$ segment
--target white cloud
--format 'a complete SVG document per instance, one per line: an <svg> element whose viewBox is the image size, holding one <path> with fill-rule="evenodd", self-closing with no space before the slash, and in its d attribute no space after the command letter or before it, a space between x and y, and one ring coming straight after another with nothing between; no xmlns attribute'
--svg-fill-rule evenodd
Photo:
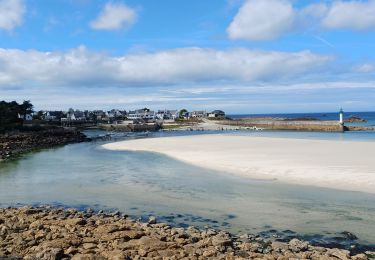
<svg viewBox="0 0 375 260"><path fill-rule="evenodd" d="M323 18L325 14L326 14L328 10L328 6L324 3L316 3L305 6L304 8L303 8L299 10L296 10L303 20L304 17L312 17Z"/></svg>
<svg viewBox="0 0 375 260"><path fill-rule="evenodd" d="M136 11L125 4L119 3L107 3L104 8L96 19L89 24L93 29L102 30L117 30L131 26L137 20L137 15Z"/></svg>
<svg viewBox="0 0 375 260"><path fill-rule="evenodd" d="M361 1L356 0L346 1L339 0L328 4L324 2L316 3L297 8L293 7L292 3L296 1L288 0L247 0L238 11L227 29L228 36L232 39L239 39L256 41L257 40L270 40L275 39L287 33L295 31L303 31L317 28L330 30L339 29L346 29L356 31L370 30L375 29L375 0Z"/></svg>
<svg viewBox="0 0 375 260"><path fill-rule="evenodd" d="M0 31L1 29L5 30L10 31L14 29L16 27L22 24L23 18L23 16L26 10L23 0L0 0Z"/></svg>
<svg viewBox="0 0 375 260"><path fill-rule="evenodd" d="M371 0L369 1L339 1L335 2L330 6L328 11L322 21L322 25L326 28L333 29L343 29L362 30L375 29L375 0Z"/></svg>
<svg viewBox="0 0 375 260"><path fill-rule="evenodd" d="M236 16L234 18L227 30L229 37L232 39L261 40L270 40L278 37L292 28L294 23L295 15L293 8L290 2L286 0L248 0L240 9Z"/></svg>
<svg viewBox="0 0 375 260"><path fill-rule="evenodd" d="M42 90L37 86L33 87L8 88L0 89L1 99L22 101L29 98L37 109L65 110L71 107L82 109L110 109L114 108L129 109L144 107L155 109L168 109L185 108L193 110L205 110L223 109L229 113L261 113L319 111L336 111L340 106L344 106L345 110L374 110L375 81L317 81L309 83L292 83L279 84L275 82L260 84L245 83L233 84L189 84L132 88L121 89L117 87L97 88L93 87L81 88L67 88L49 87Z"/></svg>
<svg viewBox="0 0 375 260"><path fill-rule="evenodd" d="M176 89L170 88L164 89L160 92L174 95L203 95L210 96L214 95L217 96L224 95L239 96L251 94L276 94L280 93L304 91L322 90L355 89L356 92L359 89L375 89L375 81L372 80L364 82L354 81L337 81L320 81L304 83L298 83L292 82L283 84L277 83L251 84L253 83L226 84L220 85L216 84L208 85L197 85L193 88L185 87Z"/></svg>
<svg viewBox="0 0 375 260"><path fill-rule="evenodd" d="M90 52L84 46L63 52L49 52L27 51L12 49L0 49L0 86L19 85L28 84L54 86L60 85L67 86L88 86L92 85L101 86L119 85L123 86L168 84L188 82L243 81L247 82L254 81L268 81L288 79L315 72L333 58L329 56L319 55L306 51L289 53L285 52L263 51L244 49L221 50L197 48L189 48L175 49L143 54L136 54L114 57L108 56L102 53Z"/></svg>
<svg viewBox="0 0 375 260"><path fill-rule="evenodd" d="M366 64L362 64L355 67L354 70L356 72L367 73L374 72L375 70L375 66L374 64L364 63Z"/></svg>

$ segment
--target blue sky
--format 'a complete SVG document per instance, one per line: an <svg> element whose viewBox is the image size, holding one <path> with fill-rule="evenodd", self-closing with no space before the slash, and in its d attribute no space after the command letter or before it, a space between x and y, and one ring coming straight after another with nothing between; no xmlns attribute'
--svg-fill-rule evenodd
<svg viewBox="0 0 375 260"><path fill-rule="evenodd" d="M230 113L323 112L336 111L340 106L351 111L375 111L375 0L327 1L265 0L223 0L219 1L183 0L130 0L124 1L84 0L0 0L0 99L21 101L29 98L37 109L67 109L71 107L83 109L105 109L114 108L131 109L146 106L154 108L222 109Z"/></svg>

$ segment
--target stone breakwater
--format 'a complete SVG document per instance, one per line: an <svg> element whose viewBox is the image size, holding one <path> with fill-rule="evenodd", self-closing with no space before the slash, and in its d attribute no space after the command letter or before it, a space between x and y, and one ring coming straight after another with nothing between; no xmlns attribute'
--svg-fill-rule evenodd
<svg viewBox="0 0 375 260"><path fill-rule="evenodd" d="M69 130L62 128L56 128L58 129L53 129L37 131L16 133L12 133L4 134L0 135L0 161L11 158L26 152L29 152L36 149L48 148L60 145L71 143L83 142L88 140L85 135L78 131L74 130Z"/></svg>
<svg viewBox="0 0 375 260"><path fill-rule="evenodd" d="M272 118L241 118L243 119L225 120L217 121L218 124L225 125L235 126L240 127L253 127L262 128L270 130L279 130L302 131L307 131L330 132L355 131L375 131L375 127L365 126L344 126L340 125L338 121L330 120L331 121L311 120L294 119Z"/></svg>
<svg viewBox="0 0 375 260"><path fill-rule="evenodd" d="M95 212L88 210L82 212L72 209L60 209L45 207L36 208L27 207L23 208L14 208L0 209L0 258L41 259L281 259L349 259L364 260L375 256L375 252L366 252L350 256L350 251L312 246L307 242L293 239L287 243L281 242L269 241L257 236L246 234L237 237L226 232L209 229L200 230L194 227L185 228L177 228L161 223L157 223L156 218L151 217L147 223L136 221L118 212L112 213Z"/></svg>

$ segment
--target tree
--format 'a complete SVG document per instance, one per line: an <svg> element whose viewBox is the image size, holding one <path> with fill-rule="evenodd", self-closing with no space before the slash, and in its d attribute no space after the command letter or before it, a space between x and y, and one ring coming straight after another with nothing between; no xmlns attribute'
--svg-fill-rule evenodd
<svg viewBox="0 0 375 260"><path fill-rule="evenodd" d="M42 120L44 113L43 111L38 111L35 115L34 113L33 119L40 120Z"/></svg>
<svg viewBox="0 0 375 260"><path fill-rule="evenodd" d="M28 101L23 101L23 103L19 106L20 108L20 112L19 114L23 116L25 116L25 115L33 113L33 106L30 101L31 100L26 100Z"/></svg>
<svg viewBox="0 0 375 260"><path fill-rule="evenodd" d="M19 114L20 116L24 116L27 114L32 113L32 110L33 106L30 101L25 101L21 104L19 104L15 101L10 102L2 101L0 103L0 131L10 130L15 129L22 127L22 119L19 118Z"/></svg>
<svg viewBox="0 0 375 260"><path fill-rule="evenodd" d="M187 109L181 109L179 113L179 117L181 118L185 116L184 115L188 112Z"/></svg>

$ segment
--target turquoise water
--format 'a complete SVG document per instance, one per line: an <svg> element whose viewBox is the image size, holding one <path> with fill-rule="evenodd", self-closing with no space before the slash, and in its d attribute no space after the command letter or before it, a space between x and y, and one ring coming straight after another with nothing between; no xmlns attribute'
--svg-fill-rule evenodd
<svg viewBox="0 0 375 260"><path fill-rule="evenodd" d="M275 182L239 178L185 164L160 154L140 152L120 152L103 150L100 146L107 141L94 142L69 145L54 149L50 149L26 155L18 160L0 164L0 206L28 204L51 204L83 208L88 207L96 209L116 209L136 217L146 217L151 214L158 216L160 220L181 226L191 224L202 227L207 225L233 232L267 233L280 232L279 235L301 235L311 239L326 240L344 231L352 232L359 237L359 242L366 244L375 244L375 194L342 191L295 185L288 185ZM236 133L236 134L295 137L291 132ZM319 133L299 133L298 138L319 138ZM197 134L186 131L186 133L163 133L149 134L153 137L180 134ZM337 135L322 135L320 138L343 138ZM139 137L118 135L113 138L123 139ZM91 132L93 136L100 132ZM367 140L363 136L358 139Z"/></svg>

